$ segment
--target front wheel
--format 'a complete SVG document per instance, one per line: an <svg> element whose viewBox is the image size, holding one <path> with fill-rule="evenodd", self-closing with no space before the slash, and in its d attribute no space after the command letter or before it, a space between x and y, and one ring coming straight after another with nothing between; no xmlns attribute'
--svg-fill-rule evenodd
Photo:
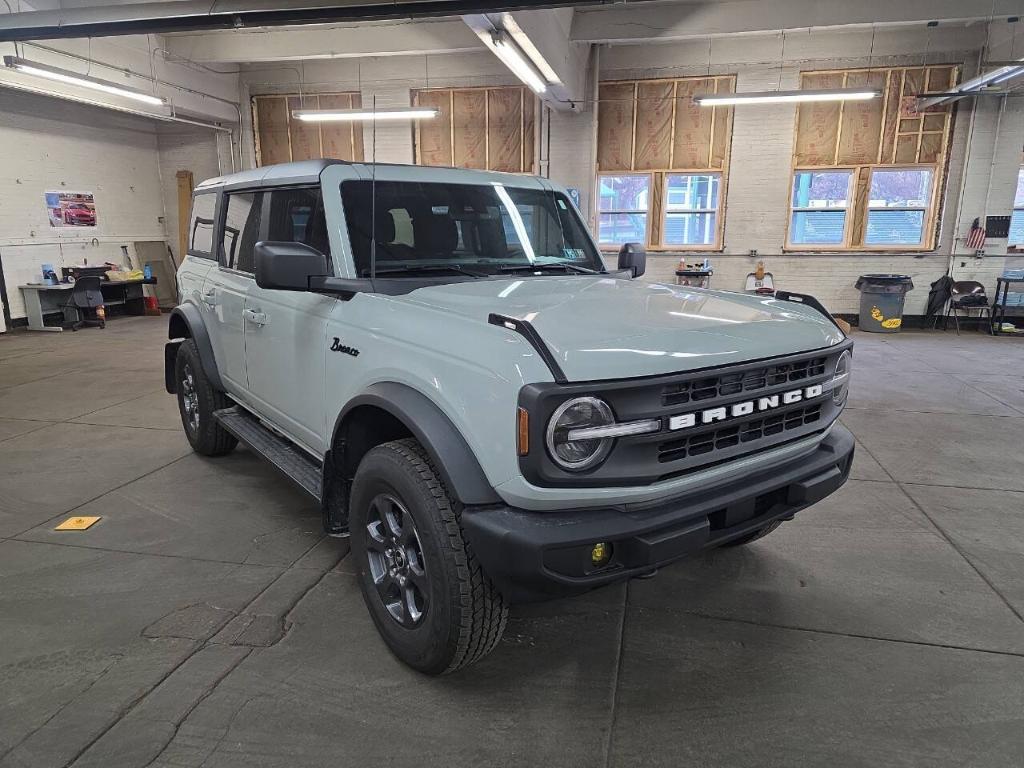
<svg viewBox="0 0 1024 768"><path fill-rule="evenodd" d="M237 439L223 428L214 418L214 412L232 405L226 396L213 388L203 371L196 343L191 339L186 339L178 349L175 361L175 382L180 414L186 436L194 451L202 455L216 456L228 453L237 445Z"/></svg>
<svg viewBox="0 0 1024 768"><path fill-rule="evenodd" d="M357 568L360 588L374 623L388 647L401 661L426 674L446 674L481 659L499 643L509 613L504 601L482 569L462 533L459 506L450 496L421 445L412 438L377 445L362 459L353 481L350 510L351 545Z"/></svg>

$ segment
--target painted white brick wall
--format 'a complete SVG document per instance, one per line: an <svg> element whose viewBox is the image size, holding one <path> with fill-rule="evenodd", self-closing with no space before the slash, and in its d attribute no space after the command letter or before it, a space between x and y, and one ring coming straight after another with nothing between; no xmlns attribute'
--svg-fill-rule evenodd
<svg viewBox="0 0 1024 768"><path fill-rule="evenodd" d="M179 217L189 212L178 211L177 175L178 170L192 171L195 184L219 175L221 171L217 132L188 125L162 124L157 126L157 144L164 220L167 242L179 264L181 259L178 237Z"/></svg>
<svg viewBox="0 0 1024 768"><path fill-rule="evenodd" d="M412 126L409 122L403 121L393 122L380 121L363 123L363 137L364 157L369 161L411 164L413 160ZM361 95L363 107L367 109L382 109L411 106L410 87L401 85L393 86L375 85L377 86L364 88Z"/></svg>
<svg viewBox="0 0 1024 768"><path fill-rule="evenodd" d="M134 240L164 240L162 217L164 213L154 123L100 109L33 95L0 91L0 147L4 147L3 172L0 176L0 250L12 319L26 316L18 285L40 279L42 263L60 265L109 262L122 263L121 244L130 247ZM98 222L96 229L50 228L44 201L44 191L89 191L95 194Z"/></svg>
<svg viewBox="0 0 1024 768"><path fill-rule="evenodd" d="M596 125L596 112L589 107L581 113L562 112L542 107L545 121L550 118L550 147L545 122L540 123L541 145L542 159L551 159L546 170L543 162L539 170L561 185L578 189L580 194L580 208L591 227L597 227L591 200L595 189L594 172L594 148Z"/></svg>

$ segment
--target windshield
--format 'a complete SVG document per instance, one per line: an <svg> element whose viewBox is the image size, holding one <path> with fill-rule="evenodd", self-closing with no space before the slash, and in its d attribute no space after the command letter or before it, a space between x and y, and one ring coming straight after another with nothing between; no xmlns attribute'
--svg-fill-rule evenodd
<svg viewBox="0 0 1024 768"><path fill-rule="evenodd" d="M600 272L604 265L568 199L556 192L492 185L378 181L375 185L375 205L371 181L347 181L342 184L342 195L357 274L362 278L371 274L371 222L375 217L376 273L397 276L404 272L445 271L481 276L528 269L574 272Z"/></svg>

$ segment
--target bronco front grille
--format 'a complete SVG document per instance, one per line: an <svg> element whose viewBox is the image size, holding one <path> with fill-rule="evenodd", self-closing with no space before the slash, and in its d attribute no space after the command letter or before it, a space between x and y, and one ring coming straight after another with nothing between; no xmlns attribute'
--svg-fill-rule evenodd
<svg viewBox="0 0 1024 768"><path fill-rule="evenodd" d="M554 487L641 485L679 477L819 434L835 420L842 408L831 397L831 380L839 355L852 345L845 343L833 347L737 364L637 379L561 384L556 383L528 385L521 390L520 405L530 413L530 445L545 446L544 429L553 412L570 397L597 396L609 404L618 422L658 420L658 431L617 438L603 464L590 471L573 473L558 468L543 448L519 459L524 476L535 485ZM804 396L812 386L815 394ZM786 395L800 394L787 401Z"/></svg>
<svg viewBox="0 0 1024 768"><path fill-rule="evenodd" d="M769 365L735 373L725 373L714 376L669 384L663 388L661 397L663 406L672 406L746 393L754 393L774 386L801 381L823 375L825 371L827 358L822 356L798 361Z"/></svg>
<svg viewBox="0 0 1024 768"><path fill-rule="evenodd" d="M658 461L662 463L693 457L736 446L753 442L812 424L821 419L822 404L819 403L787 412L765 416L700 434L695 434L661 443L658 448Z"/></svg>

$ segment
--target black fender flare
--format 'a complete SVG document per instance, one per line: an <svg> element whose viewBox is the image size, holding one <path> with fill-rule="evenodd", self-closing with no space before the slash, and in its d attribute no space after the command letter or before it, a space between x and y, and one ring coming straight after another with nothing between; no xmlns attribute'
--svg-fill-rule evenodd
<svg viewBox="0 0 1024 768"><path fill-rule="evenodd" d="M379 382L372 385L348 402L337 418L332 436L332 446L337 444L338 435L347 415L360 406L370 405L385 411L402 423L423 446L449 489L463 505L492 504L501 502L463 435L444 412L428 397L410 386L394 382Z"/></svg>
<svg viewBox="0 0 1024 768"><path fill-rule="evenodd" d="M225 391L216 363L209 333L202 315L195 305L187 303L175 307L170 314L168 329L168 338L172 340L166 345L165 358L165 379L170 393L174 392L172 385L174 380L173 369L177 348L181 344L182 335L171 332L176 322L176 318L185 324L189 330L189 337L194 340L198 350L203 371L213 388L219 391Z"/></svg>

